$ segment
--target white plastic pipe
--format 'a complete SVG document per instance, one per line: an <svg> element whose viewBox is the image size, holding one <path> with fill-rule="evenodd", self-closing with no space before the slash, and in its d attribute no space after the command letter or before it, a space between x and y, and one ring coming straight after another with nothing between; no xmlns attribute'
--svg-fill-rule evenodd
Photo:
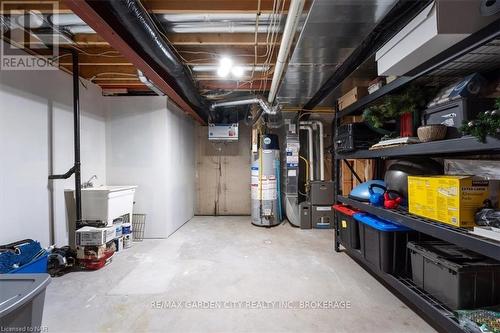
<svg viewBox="0 0 500 333"><path fill-rule="evenodd" d="M272 80L271 86L268 97L268 101L271 105L275 99L281 78L283 74L286 62L289 57L289 55L293 41L302 13L305 2L305 0L291 0L283 33Z"/></svg>
<svg viewBox="0 0 500 333"><path fill-rule="evenodd" d="M314 166L313 145L313 130L311 126L307 125L301 125L299 130L306 130L308 133L308 149L309 171L309 177L310 181L314 181Z"/></svg>
<svg viewBox="0 0 500 333"><path fill-rule="evenodd" d="M324 136L323 125L321 121L317 120L312 120L310 121L301 121L300 124L309 125L314 125L318 126L319 132L319 142L320 150L319 154L320 170L320 180L323 181L325 180L324 159Z"/></svg>
<svg viewBox="0 0 500 333"><path fill-rule="evenodd" d="M236 22L213 22L205 23L195 23L189 24L185 23L175 24L167 28L170 31L176 33L254 33L256 29L255 24L239 24ZM258 26L257 33L266 33L269 31L275 32L280 32L280 27L276 26L272 26L262 24Z"/></svg>

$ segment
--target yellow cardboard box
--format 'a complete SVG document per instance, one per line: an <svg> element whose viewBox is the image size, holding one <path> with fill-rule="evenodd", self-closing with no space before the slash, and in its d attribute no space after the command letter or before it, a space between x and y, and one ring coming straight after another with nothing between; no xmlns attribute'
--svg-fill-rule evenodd
<svg viewBox="0 0 500 333"><path fill-rule="evenodd" d="M478 208L482 207L483 201L489 197L488 185L488 181L484 180L477 180L470 176L458 176L445 175L441 176L408 176L408 200L410 213L458 227L470 228L474 226L474 215Z"/></svg>

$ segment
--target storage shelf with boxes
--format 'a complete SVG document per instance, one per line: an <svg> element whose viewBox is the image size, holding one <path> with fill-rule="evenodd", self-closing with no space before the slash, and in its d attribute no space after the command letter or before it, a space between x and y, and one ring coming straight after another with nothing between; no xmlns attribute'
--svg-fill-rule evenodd
<svg viewBox="0 0 500 333"><path fill-rule="evenodd" d="M402 144L374 149L337 144L334 153L335 174L342 179L335 187L335 249L340 252L340 245L354 259L427 315L442 330L448 332L463 332L457 310L479 310L485 306L498 305L498 284L500 280L500 241L498 205L498 163L497 156L500 152L500 139L497 134L490 134L484 139L463 134L461 121L469 121L479 114L493 115L491 111L485 113L478 103L469 103L475 110L465 109L458 104L465 98L461 92L450 99L455 111L467 115L454 122L450 136L438 141L410 144ZM471 77L478 77L475 73L481 73L491 85L498 85L498 76L478 68L478 63L469 61L471 56L484 57L483 49L496 45L500 33L497 26L490 24L443 51L403 76L352 102L339 105L334 128L335 133L340 133L346 124L356 122L366 107L376 104L383 97L390 94L400 94L412 82L419 85L439 82L438 87L459 91L462 80L468 88ZM393 179L384 179L386 169L391 170L392 165L403 160L422 165L424 157L439 164L440 168L424 172L412 167L397 169ZM351 195L352 185L367 184L378 182L384 186L382 193L368 193L366 198ZM412 230L414 239L406 239L405 246L396 246L388 240L398 227ZM385 205L387 201L396 202L390 192L394 186L405 188L403 204L397 207ZM361 166L368 158L373 166L373 174L367 180ZM460 81L450 86L450 78L444 76L451 67ZM429 121L429 112L437 110L426 103L422 109L424 121ZM390 258L400 257L398 263L412 264L403 269L390 265ZM487 92L474 98L489 98L488 103L499 96ZM377 223L368 223L367 217L371 222L381 220L391 227L385 229ZM455 259L461 260L460 254L474 254L457 263ZM440 243L438 247L427 247L429 241ZM442 253L452 251L452 258ZM435 260L438 255L443 261Z"/></svg>

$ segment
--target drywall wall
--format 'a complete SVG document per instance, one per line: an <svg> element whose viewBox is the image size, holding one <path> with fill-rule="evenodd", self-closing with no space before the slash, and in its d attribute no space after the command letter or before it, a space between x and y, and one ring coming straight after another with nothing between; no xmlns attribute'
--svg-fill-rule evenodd
<svg viewBox="0 0 500 333"><path fill-rule="evenodd" d="M239 140L235 142L214 142L208 140L208 127L197 125L196 134L196 206L195 215L250 215L250 184L251 144L250 139L251 129L242 122L239 125Z"/></svg>
<svg viewBox="0 0 500 333"><path fill-rule="evenodd" d="M108 185L138 185L135 200L134 212L147 214L145 236L149 238L166 238L194 215L194 179L195 173L194 150L194 122L183 113L165 97L138 96L136 97L105 97L106 112L107 180Z"/></svg>
<svg viewBox="0 0 500 333"><path fill-rule="evenodd" d="M73 144L72 91L71 76L59 70L49 71L2 71L0 73L0 209L2 215L0 222L0 244L28 238L39 240L44 246L48 246L50 241L51 220L54 220L55 243L60 246L68 244L68 233L64 193L64 188L74 188L74 179L51 181L47 178L50 173L65 173L73 164ZM87 88L81 87L81 141L82 181L95 174L99 177L97 183L103 183L106 178L105 163L105 119L103 114L101 90L96 86L87 82Z"/></svg>

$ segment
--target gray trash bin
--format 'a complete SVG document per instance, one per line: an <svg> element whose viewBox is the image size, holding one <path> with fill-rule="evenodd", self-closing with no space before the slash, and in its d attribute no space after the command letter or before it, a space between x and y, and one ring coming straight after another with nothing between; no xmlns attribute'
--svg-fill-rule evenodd
<svg viewBox="0 0 500 333"><path fill-rule="evenodd" d="M50 282L50 276L47 274L0 274L0 331L14 330L22 332L38 332L43 331L41 327L46 287Z"/></svg>

